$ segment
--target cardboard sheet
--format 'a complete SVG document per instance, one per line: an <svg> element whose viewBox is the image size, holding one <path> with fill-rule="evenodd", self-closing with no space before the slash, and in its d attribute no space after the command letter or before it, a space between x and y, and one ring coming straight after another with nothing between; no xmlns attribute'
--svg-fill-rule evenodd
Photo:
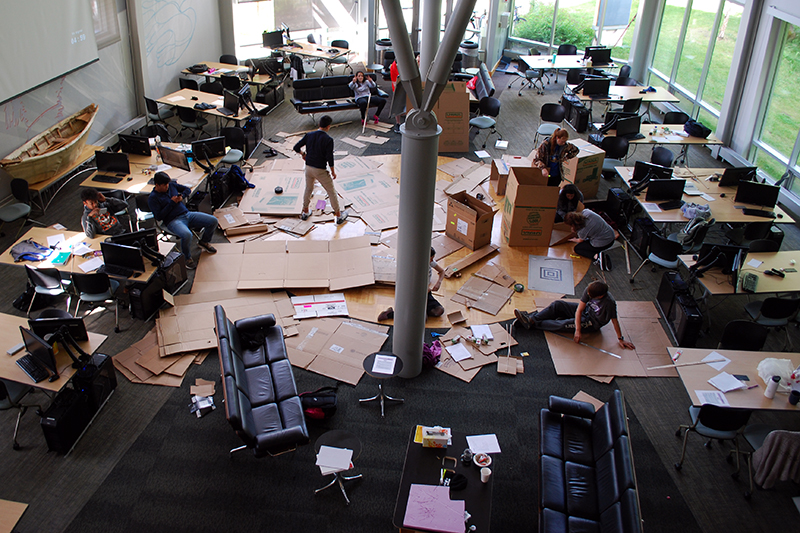
<svg viewBox="0 0 800 533"><path fill-rule="evenodd" d="M600 409L605 403L583 391L579 391L572 399L585 402L592 404L595 410L596 411Z"/></svg>
<svg viewBox="0 0 800 533"><path fill-rule="evenodd" d="M381 167L382 163L378 162L373 159L354 156L351 155L336 161L335 167L337 172L337 176L336 185L338 190L339 180L345 177L375 170Z"/></svg>
<svg viewBox="0 0 800 533"><path fill-rule="evenodd" d="M445 277L449 278L454 276L459 277L464 269L499 250L499 246L492 244L490 244L472 252L467 256L457 261L449 266L445 269Z"/></svg>
<svg viewBox="0 0 800 533"><path fill-rule="evenodd" d="M378 170L356 173L343 177L339 176L335 182L336 190L355 211L362 213L378 208L388 207L399 203L399 186L396 180ZM339 168L337 162L337 174Z"/></svg>
<svg viewBox="0 0 800 533"><path fill-rule="evenodd" d="M541 256L529 255L528 276L528 288L534 290L546 291L571 295L575 294L572 261L569 259L563 259Z"/></svg>
<svg viewBox="0 0 800 533"><path fill-rule="evenodd" d="M514 278L511 277L503 267L490 262L485 265L473 275L474 276L491 281L503 287L511 287L515 282Z"/></svg>
<svg viewBox="0 0 800 533"><path fill-rule="evenodd" d="M468 383L480 372L481 367L474 368L470 370L464 370L457 362L453 360L447 352L443 350L441 355L440 362L434 367L437 369L459 379Z"/></svg>
<svg viewBox="0 0 800 533"><path fill-rule="evenodd" d="M302 209L302 200L305 187L305 179L303 171L293 171L289 172L255 172L248 175L248 179L256 188L246 189L239 206L243 212L258 213L286 216L299 215ZM275 193L276 186L282 187L283 192L279 194Z"/></svg>
<svg viewBox="0 0 800 533"><path fill-rule="evenodd" d="M493 282L485 279L473 276L468 279L457 292L452 300L472 308L475 308L493 315L497 315L504 305L505 306L514 293L513 289L504 287Z"/></svg>
<svg viewBox="0 0 800 533"><path fill-rule="evenodd" d="M472 161L466 158L459 158L438 166L437 169L455 178L460 176L468 172L474 168L482 165L482 163Z"/></svg>

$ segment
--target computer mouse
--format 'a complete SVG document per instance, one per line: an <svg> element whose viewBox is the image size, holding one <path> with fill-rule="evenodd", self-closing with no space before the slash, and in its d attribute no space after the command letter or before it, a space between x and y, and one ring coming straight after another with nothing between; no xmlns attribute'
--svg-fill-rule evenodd
<svg viewBox="0 0 800 533"><path fill-rule="evenodd" d="M127 179L127 181L132 181L133 177L132 176L128 176Z"/></svg>
<svg viewBox="0 0 800 533"><path fill-rule="evenodd" d="M725 193L721 193L720 196L722 198L726 197L726 194Z"/></svg>
<svg viewBox="0 0 800 533"><path fill-rule="evenodd" d="M283 192L283 188L280 186L276 186L274 190L275 193L277 194L281 194Z"/></svg>
<svg viewBox="0 0 800 533"><path fill-rule="evenodd" d="M191 100L196 101L198 100L198 97L197 96L193 96L192 95Z"/></svg>
<svg viewBox="0 0 800 533"><path fill-rule="evenodd" d="M48 381L52 383L53 382L57 381L60 377L58 374L52 374L48 379Z"/></svg>

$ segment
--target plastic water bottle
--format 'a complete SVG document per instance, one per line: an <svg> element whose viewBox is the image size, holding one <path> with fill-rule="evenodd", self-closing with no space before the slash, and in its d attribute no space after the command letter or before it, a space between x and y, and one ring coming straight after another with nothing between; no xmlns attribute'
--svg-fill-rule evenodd
<svg viewBox="0 0 800 533"><path fill-rule="evenodd" d="M777 388L781 379L781 376L773 376L769 382L768 381L767 387L765 391L764 396L770 399L774 398Z"/></svg>
<svg viewBox="0 0 800 533"><path fill-rule="evenodd" d="M557 55L554 51L552 59L552 63L555 64L556 61L556 57Z"/></svg>

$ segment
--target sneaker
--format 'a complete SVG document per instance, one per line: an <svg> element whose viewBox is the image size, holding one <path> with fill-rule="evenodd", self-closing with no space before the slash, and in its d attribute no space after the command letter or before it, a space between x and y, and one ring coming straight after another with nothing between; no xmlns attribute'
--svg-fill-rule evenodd
<svg viewBox="0 0 800 533"><path fill-rule="evenodd" d="M306 212L302 212L300 215L301 220L305 221L310 217L310 213Z"/></svg>
<svg viewBox="0 0 800 533"><path fill-rule="evenodd" d="M364 121L366 120L362 118L361 121L362 126L364 126L366 121Z"/></svg>
<svg viewBox="0 0 800 533"><path fill-rule="evenodd" d="M443 315L445 310L443 306L439 305L431 308L427 310L427 316L430 317L439 317Z"/></svg>
<svg viewBox="0 0 800 533"><path fill-rule="evenodd" d="M388 309L380 313L378 317L378 322L383 321L394 318L394 312L392 307L389 307Z"/></svg>
<svg viewBox="0 0 800 533"><path fill-rule="evenodd" d="M187 259L186 260L186 266L187 270L193 270L197 268L197 264L195 260L191 258Z"/></svg>
<svg viewBox="0 0 800 533"><path fill-rule="evenodd" d="M217 253L217 251L215 247L208 242L199 241L198 244L199 247L204 250L209 254L213 254Z"/></svg>
<svg viewBox="0 0 800 533"><path fill-rule="evenodd" d="M376 115L374 115L374 124L377 125L379 124L379 117Z"/></svg>
<svg viewBox="0 0 800 533"><path fill-rule="evenodd" d="M396 123L394 124L392 131L395 133L400 133L400 124Z"/></svg>
<svg viewBox="0 0 800 533"><path fill-rule="evenodd" d="M514 314L519 323L526 329L531 329L531 323L526 313L515 308Z"/></svg>
<svg viewBox="0 0 800 533"><path fill-rule="evenodd" d="M339 225L343 224L347 219L348 217L348 212L346 211L340 214L340 216L336 218L336 224Z"/></svg>
<svg viewBox="0 0 800 533"><path fill-rule="evenodd" d="M611 257L607 254L603 256L603 269L610 272L612 269L612 264Z"/></svg>

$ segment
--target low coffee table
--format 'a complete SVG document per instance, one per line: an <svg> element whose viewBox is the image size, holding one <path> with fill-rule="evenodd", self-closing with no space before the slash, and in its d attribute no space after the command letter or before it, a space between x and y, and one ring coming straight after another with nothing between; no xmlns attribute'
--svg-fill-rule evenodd
<svg viewBox="0 0 800 533"><path fill-rule="evenodd" d="M363 362L363 367L369 376L373 377L380 380L391 378L400 374L403 368L403 364L402 360L391 353L386 353L376 352L366 357ZM383 386L379 381L379 393L373 397L360 399L358 401L362 403L374 401L380 401L381 413L381 417L385 418L385 401L391 401L404 403L404 399L392 397L384 393ZM373 372L373 367L377 356L391 357L395 360L392 373Z"/></svg>
<svg viewBox="0 0 800 533"><path fill-rule="evenodd" d="M319 453L321 447L324 446L349 449L353 451L352 458L353 464L359 456L362 450L362 445L359 439L351 432L344 430L332 430L325 433L318 438L315 443L315 453ZM362 478L362 474L358 474L354 476L345 476L341 474L348 471L330 473L334 477L326 486L314 490L316 494L338 483L347 504L349 505L350 501L346 492L343 482Z"/></svg>

